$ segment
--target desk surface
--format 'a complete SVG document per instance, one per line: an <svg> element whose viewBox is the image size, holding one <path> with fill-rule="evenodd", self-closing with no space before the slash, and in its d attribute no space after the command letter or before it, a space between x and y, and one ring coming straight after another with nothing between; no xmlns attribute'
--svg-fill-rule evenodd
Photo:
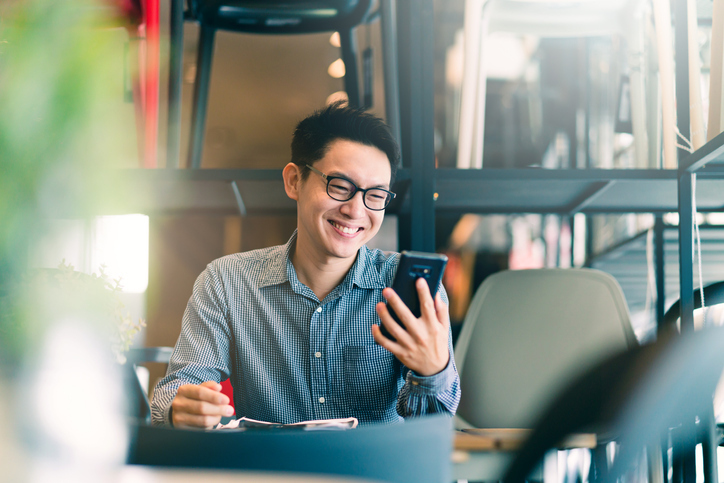
<svg viewBox="0 0 724 483"><path fill-rule="evenodd" d="M458 451L486 452L495 451L506 451L510 452L519 450L531 433L530 429L513 429L497 428L495 429L467 429L463 431L456 431L454 439L454 449ZM559 444L559 449L584 448L596 448L596 434L572 434Z"/></svg>
<svg viewBox="0 0 724 483"><path fill-rule="evenodd" d="M197 483L201 480L205 483L229 483L242 481L246 483L367 483L372 483L373 480L363 480L356 478L333 477L317 475L306 476L289 473L280 473L213 470L175 469L132 466L125 466L120 469L116 482L121 483Z"/></svg>

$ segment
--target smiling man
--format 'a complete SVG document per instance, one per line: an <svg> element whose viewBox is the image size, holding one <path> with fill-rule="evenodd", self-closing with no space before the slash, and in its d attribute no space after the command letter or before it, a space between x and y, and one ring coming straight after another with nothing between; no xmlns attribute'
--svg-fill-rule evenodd
<svg viewBox="0 0 724 483"><path fill-rule="evenodd" d="M399 160L399 148L385 122L363 111L334 104L299 122L292 139L292 161L282 170L286 194L297 203L297 229L287 244L224 257L210 263L197 280L184 315L181 334L173 352L166 377L157 384L152 404L153 423L183 426L211 427L234 412L227 397L220 393L220 381L231 377L237 416L280 423L355 416L363 423L399 421L408 417L434 413L454 414L460 398L458 374L453 360L448 311L442 287L434 301L423 278L417 284L423 315L416 319L390 287L400 255L370 249L365 244L379 231L387 205L395 195L390 190ZM384 301L388 302L408 328L406 332L391 318ZM383 337L377 324L383 323L396 341Z"/></svg>

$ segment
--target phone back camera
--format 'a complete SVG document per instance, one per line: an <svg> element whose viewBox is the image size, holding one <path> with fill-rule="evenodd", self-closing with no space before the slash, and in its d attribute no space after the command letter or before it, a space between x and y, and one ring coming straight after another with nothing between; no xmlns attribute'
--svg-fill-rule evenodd
<svg viewBox="0 0 724 483"><path fill-rule="evenodd" d="M411 267L409 274L413 279L424 278L428 280L431 274L431 269L427 266L415 265Z"/></svg>

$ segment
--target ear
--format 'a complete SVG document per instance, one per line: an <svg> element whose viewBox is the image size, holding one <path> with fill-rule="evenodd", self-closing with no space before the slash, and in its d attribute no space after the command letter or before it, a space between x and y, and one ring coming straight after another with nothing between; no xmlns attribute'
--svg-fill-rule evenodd
<svg viewBox="0 0 724 483"><path fill-rule="evenodd" d="M301 175L301 169L294 163L290 162L284 167L282 172L285 190L288 197L293 200L298 201L302 180Z"/></svg>

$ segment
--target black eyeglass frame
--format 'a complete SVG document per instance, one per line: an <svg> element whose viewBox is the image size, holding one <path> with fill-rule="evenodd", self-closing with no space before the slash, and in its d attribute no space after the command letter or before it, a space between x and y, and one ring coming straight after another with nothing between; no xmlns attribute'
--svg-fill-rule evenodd
<svg viewBox="0 0 724 483"><path fill-rule="evenodd" d="M305 166L313 172L321 176L327 181L326 190L328 196L336 201L344 202L351 200L356 195L357 191L362 193L363 203L366 208L372 211L382 211L386 209L392 200L396 197L396 193L390 191L382 188L372 188L364 189L360 188L353 182L345 177L337 176L330 176L324 173L310 165L306 164ZM330 182L336 179L340 179L352 185L354 189L346 199L340 199L330 194L329 189ZM390 195L386 200L385 206L381 208L372 208L367 204L366 193L373 190L382 191Z"/></svg>

